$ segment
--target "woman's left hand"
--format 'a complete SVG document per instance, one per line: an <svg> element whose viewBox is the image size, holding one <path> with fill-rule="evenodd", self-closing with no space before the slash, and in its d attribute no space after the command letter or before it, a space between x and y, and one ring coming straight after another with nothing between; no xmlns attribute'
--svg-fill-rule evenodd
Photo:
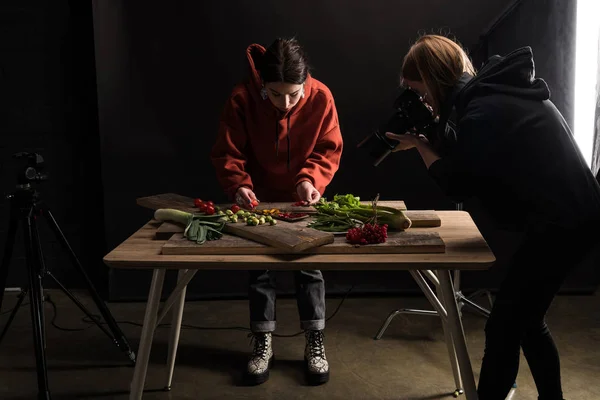
<svg viewBox="0 0 600 400"><path fill-rule="evenodd" d="M317 203L320 199L321 195L317 189L313 186L311 182L307 181L303 181L297 185L296 189L299 200L305 202L306 205L312 205Z"/></svg>
<svg viewBox="0 0 600 400"><path fill-rule="evenodd" d="M417 136L410 134L399 135L388 132L386 134L387 137L399 141L398 145L394 148L393 152L411 149L416 147L426 167L429 169L433 163L440 159L440 157L436 151L432 148L426 136L422 135Z"/></svg>
<svg viewBox="0 0 600 400"><path fill-rule="evenodd" d="M389 132L387 132L385 137L395 140L399 142L394 149L393 152L408 150L418 146L422 142L426 142L427 140L424 135L417 136L410 134L402 134L400 135Z"/></svg>

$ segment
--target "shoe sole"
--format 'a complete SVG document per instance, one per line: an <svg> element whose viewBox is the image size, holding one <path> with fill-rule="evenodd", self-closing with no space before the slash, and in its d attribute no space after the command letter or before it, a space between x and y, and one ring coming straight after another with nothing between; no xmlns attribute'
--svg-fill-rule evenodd
<svg viewBox="0 0 600 400"><path fill-rule="evenodd" d="M304 364L306 377L309 384L310 385L314 386L323 384L328 382L329 380L330 374L328 370L326 373L321 374L311 373L309 370L308 365L308 361L305 357L304 360Z"/></svg>
<svg viewBox="0 0 600 400"><path fill-rule="evenodd" d="M261 374L251 374L246 371L245 377L245 381L247 385L252 386L259 385L265 382L269 379L269 372L272 367L274 364L274 354L269 361L267 370L263 373Z"/></svg>

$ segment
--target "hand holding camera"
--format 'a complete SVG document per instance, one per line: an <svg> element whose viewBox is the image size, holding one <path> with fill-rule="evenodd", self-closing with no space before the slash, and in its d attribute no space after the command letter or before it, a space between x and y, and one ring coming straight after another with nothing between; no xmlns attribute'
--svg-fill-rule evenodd
<svg viewBox="0 0 600 400"><path fill-rule="evenodd" d="M386 132L386 137L394 140L398 142L392 151L393 152L408 150L418 146L419 144L424 143L430 144L426 136L422 134L413 134L409 132L405 134L395 134L391 132Z"/></svg>

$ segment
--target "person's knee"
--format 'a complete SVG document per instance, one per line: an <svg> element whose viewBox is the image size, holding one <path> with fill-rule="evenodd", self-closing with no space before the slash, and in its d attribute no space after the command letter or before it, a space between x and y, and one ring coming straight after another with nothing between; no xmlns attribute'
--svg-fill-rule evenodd
<svg viewBox="0 0 600 400"><path fill-rule="evenodd" d="M486 323L485 329L486 337L486 345L494 344L494 347L501 348L518 344L523 340L527 340L528 337L537 337L548 334L548 328L545 322L544 318L538 318L530 313L508 312L500 312L492 313Z"/></svg>
<svg viewBox="0 0 600 400"><path fill-rule="evenodd" d="M505 348L505 347L515 343L519 343L521 335L521 324L507 313L493 313L488 319L485 326L486 342L486 347L501 348Z"/></svg>
<svg viewBox="0 0 600 400"><path fill-rule="evenodd" d="M531 321L526 325L521 338L525 341L529 339L537 340L539 337L551 335L549 329L544 319L537 321Z"/></svg>
<svg viewBox="0 0 600 400"><path fill-rule="evenodd" d="M251 284L258 282L262 282L271 280L273 278L271 272L268 270L249 270L248 273L248 280L250 284Z"/></svg>
<svg viewBox="0 0 600 400"><path fill-rule="evenodd" d="M319 283L324 282L323 276L320 270L301 270L296 272L296 279L298 279L300 283Z"/></svg>

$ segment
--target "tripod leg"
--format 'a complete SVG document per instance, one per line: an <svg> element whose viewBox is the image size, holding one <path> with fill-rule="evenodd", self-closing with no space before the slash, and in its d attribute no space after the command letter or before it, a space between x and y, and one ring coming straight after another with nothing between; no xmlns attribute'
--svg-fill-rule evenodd
<svg viewBox="0 0 600 400"><path fill-rule="evenodd" d="M82 276L86 284L94 302L113 334L118 346L127 354L132 363L135 363L135 355L123 333L116 322L110 311L95 289L91 281L57 223L53 215L49 209L47 207L42 211L44 216L63 247L68 253L73 263Z"/></svg>
<svg viewBox="0 0 600 400"><path fill-rule="evenodd" d="M34 243L34 237L35 222L30 214L27 218L27 226L24 230L26 257L28 269L30 289L29 291L31 314L33 327L34 345L36 358L38 385L38 399L50 399L50 394L48 390L48 382L46 362L45 345L44 339L45 337L42 299L41 270L33 245Z"/></svg>
<svg viewBox="0 0 600 400"><path fill-rule="evenodd" d="M11 213L9 225L5 242L4 253L0 267L0 311L2 308L4 293L8 277L9 267L14 247L16 235L18 224L18 220L11 209Z"/></svg>
<svg viewBox="0 0 600 400"><path fill-rule="evenodd" d="M19 295L18 301L17 303L13 309L0 336L0 343L1 343L9 328L17 312L20 308L23 301L27 294L27 290L23 290Z"/></svg>
<svg viewBox="0 0 600 400"><path fill-rule="evenodd" d="M39 267L38 273L40 278L40 289L42 305L42 310L43 310L44 299L43 294L43 287L42 283L46 272L46 268L44 260L43 255L39 233L37 226L37 219L35 215L30 215L27 220L31 227L31 237L34 261L35 265ZM44 345L44 349L46 346L46 333L45 329L42 329L42 342ZM41 321L42 327L45 327L45 315L42 311L41 315L42 320Z"/></svg>
<svg viewBox="0 0 600 400"><path fill-rule="evenodd" d="M71 294L61 282L59 282L57 278L49 271L45 272L57 285L66 296L77 305L78 308L83 311L86 316L92 321L110 338L114 341L117 346L119 346L118 342L117 342L115 337L98 321L76 297Z"/></svg>

